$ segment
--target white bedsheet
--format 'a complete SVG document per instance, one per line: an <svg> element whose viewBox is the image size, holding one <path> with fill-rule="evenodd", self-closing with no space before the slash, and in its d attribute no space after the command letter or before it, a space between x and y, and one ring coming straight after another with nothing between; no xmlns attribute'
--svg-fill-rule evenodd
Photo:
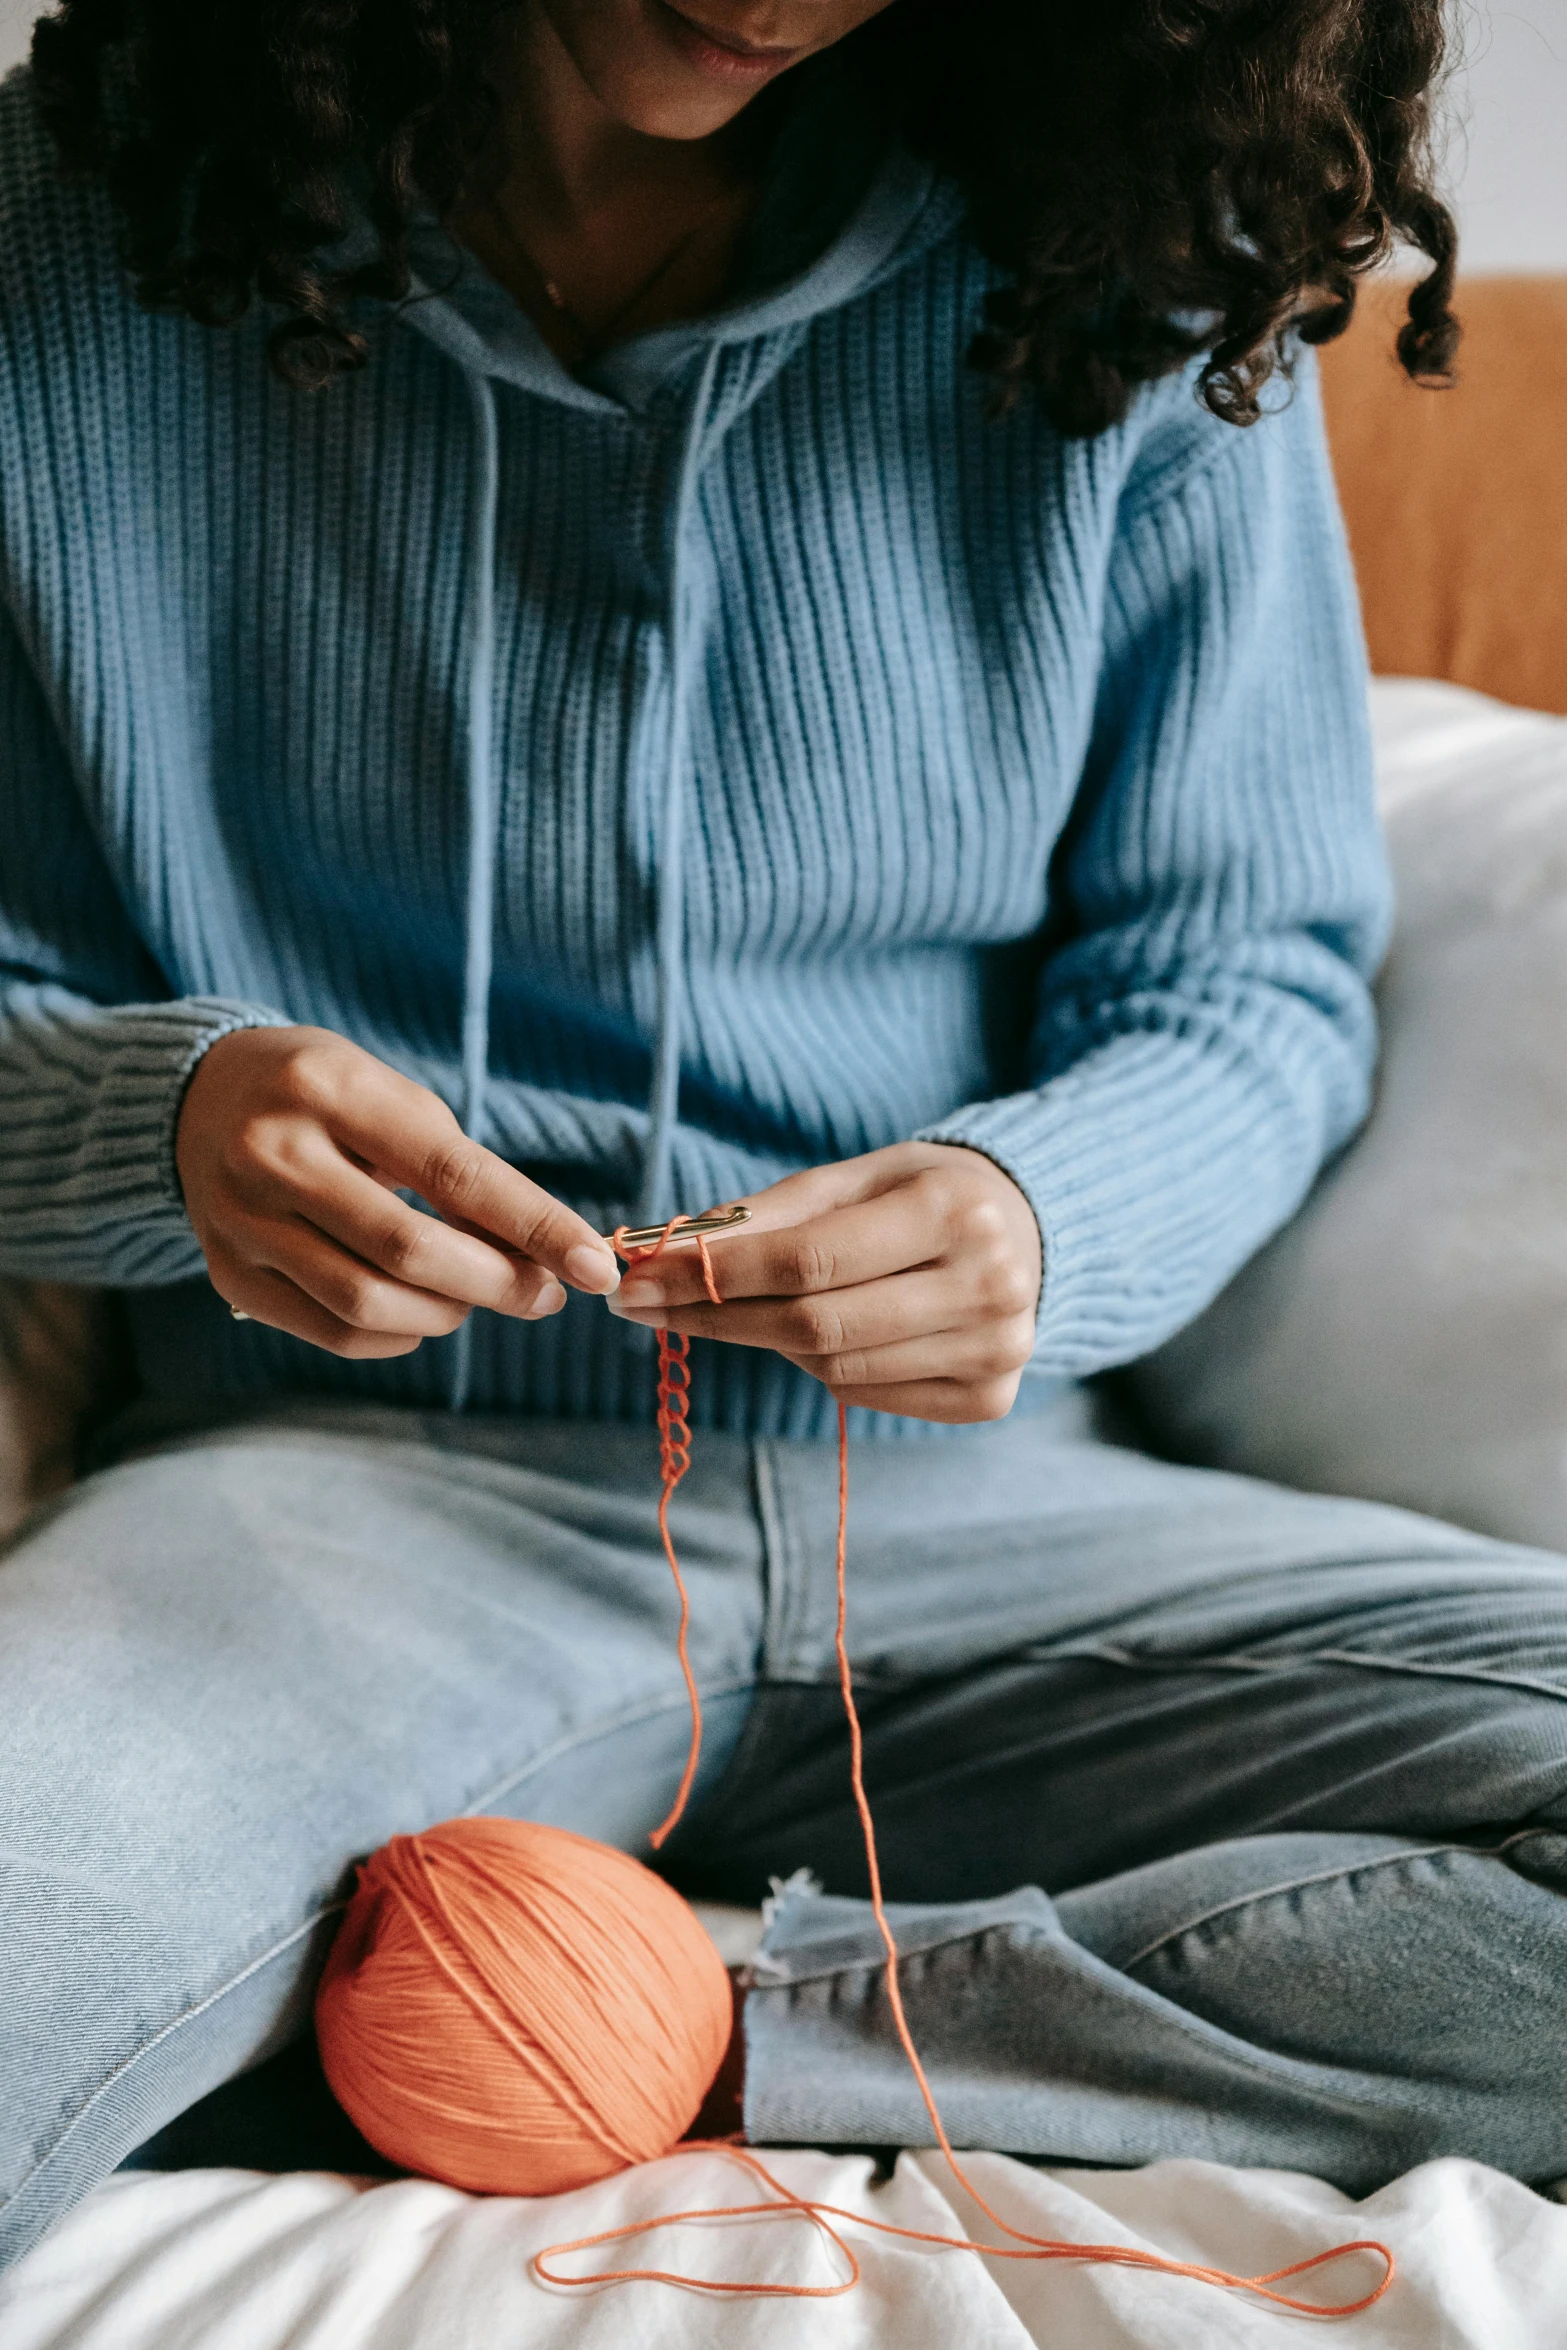
<svg viewBox="0 0 1567 2350"><path fill-rule="evenodd" d="M733 2200L739 2175L719 2157L670 2160L570 2196L533 2202L474 2198L421 2181L370 2184L322 2174L271 2176L232 2170L117 2175L0 2282L0 2350L806 2350L1260 2350L1323 2338L1314 2324L1190 2282L1101 2268L993 2262L857 2237L865 2278L858 2290L834 2302L721 2302L645 2283L566 2295L541 2287L526 2272L529 2253L553 2241L678 2204ZM1255 2273L1354 2235L1380 2235L1395 2249L1400 2275L1382 2304L1333 2331L1349 2350L1554 2350L1567 2346L1567 2210L1481 2165L1450 2159L1426 2165L1358 2206L1311 2178L1180 2161L1132 2173L1034 2171L998 2155L970 2157L977 2181L1009 2217L1042 2233L1123 2241ZM876 2188L867 2161L798 2151L773 2158L793 2188L920 2227L959 2231L974 2214L936 2156L902 2156L894 2181ZM668 2264L763 2278L825 2279L825 2259L792 2222L677 2230L656 2246ZM1325 2271L1335 2298L1348 2298L1370 2268Z"/></svg>

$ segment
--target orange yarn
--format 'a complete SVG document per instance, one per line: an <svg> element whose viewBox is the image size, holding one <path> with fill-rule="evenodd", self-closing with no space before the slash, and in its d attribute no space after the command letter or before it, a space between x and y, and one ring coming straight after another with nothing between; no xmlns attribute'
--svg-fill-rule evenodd
<svg viewBox="0 0 1567 2350"><path fill-rule="evenodd" d="M418 1835L395 1838L366 1861L316 1995L316 2023L324 2070L334 2094L370 2142L399 2166L475 2192L534 2195L564 2191L667 2152L692 2122L729 2042L733 2010L726 1970L688 1905L640 1862L606 1845L555 1827L485 1817L455 1819Z"/></svg>

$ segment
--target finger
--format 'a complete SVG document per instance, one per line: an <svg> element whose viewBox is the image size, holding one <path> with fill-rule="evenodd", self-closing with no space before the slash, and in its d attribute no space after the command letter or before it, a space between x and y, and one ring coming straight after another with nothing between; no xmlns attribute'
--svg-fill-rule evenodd
<svg viewBox="0 0 1567 2350"><path fill-rule="evenodd" d="M797 1171L752 1194L726 1204L744 1204L751 1212L754 1230L770 1230L804 1222L831 1209L886 1190L913 1170L901 1165L902 1150L895 1146L849 1159L820 1162Z"/></svg>
<svg viewBox="0 0 1567 2350"><path fill-rule="evenodd" d="M938 1379L833 1391L836 1399L848 1408L862 1408L949 1425L974 1424L999 1420L1007 1415L1016 1399L1018 1376L975 1383Z"/></svg>
<svg viewBox="0 0 1567 2350"><path fill-rule="evenodd" d="M798 1298L737 1299L716 1308L706 1302L681 1308L631 1309L615 1299L611 1309L630 1321L730 1343L769 1348L792 1356L829 1357L847 1349L868 1350L935 1333L960 1330L988 1313L954 1269L932 1266L847 1288Z"/></svg>
<svg viewBox="0 0 1567 2350"><path fill-rule="evenodd" d="M908 1180L921 1166L911 1150L908 1166L902 1166L904 1146L894 1146L849 1160L821 1163L799 1171L758 1192L722 1203L724 1207L744 1206L751 1216L745 1239L803 1224L842 1206L883 1194ZM622 1278L667 1267L692 1296L705 1294L696 1245L675 1233L663 1252L643 1251L642 1262ZM736 1235L710 1235L710 1248L717 1239L728 1252Z"/></svg>
<svg viewBox="0 0 1567 2350"><path fill-rule="evenodd" d="M352 1328L419 1337L451 1335L471 1310L465 1304L391 1280L300 1220L274 1226L259 1243L257 1262L262 1269L276 1272L344 1324Z"/></svg>
<svg viewBox="0 0 1567 2350"><path fill-rule="evenodd" d="M416 1335L374 1332L352 1327L338 1319L279 1272L255 1266L236 1268L213 1265L212 1282L223 1300L258 1322L349 1360L377 1360L398 1357L413 1352L421 1342Z"/></svg>
<svg viewBox="0 0 1567 2350"><path fill-rule="evenodd" d="M1031 1318L1019 1317L1010 1322L990 1323L963 1330L924 1333L899 1343L861 1349L847 1349L828 1356L790 1354L787 1358L837 1391L936 1379L978 1383L1019 1374L1031 1356L1036 1327Z"/></svg>
<svg viewBox="0 0 1567 2350"><path fill-rule="evenodd" d="M545 1295L559 1292L555 1275L538 1265L512 1257L484 1239L457 1230L434 1216L422 1214L369 1174L362 1173L324 1143L320 1173L312 1181L302 1209L311 1224L376 1269L411 1288L521 1318L537 1318Z"/></svg>
<svg viewBox="0 0 1567 2350"><path fill-rule="evenodd" d="M583 1219L495 1154L463 1135L443 1103L419 1086L397 1083L395 1118L388 1119L386 1087L367 1083L364 1097L350 1088L329 1124L332 1135L399 1186L413 1190L455 1225L491 1235L509 1250L537 1262L571 1286L601 1295L615 1290L620 1271L608 1241Z"/></svg>
<svg viewBox="0 0 1567 2350"><path fill-rule="evenodd" d="M621 1271L609 1242L584 1219L498 1157L465 1139L428 1153L408 1182L439 1212L467 1230L491 1234L508 1249L539 1264L568 1285L593 1294L611 1294L618 1286Z"/></svg>
<svg viewBox="0 0 1567 2350"><path fill-rule="evenodd" d="M930 1262L942 1250L943 1236L930 1188L912 1179L872 1197L775 1230L743 1230L709 1247L716 1285L722 1297L790 1297L844 1289ZM615 1308L620 1310L692 1304L706 1295L697 1250L672 1249L653 1263L639 1263L627 1271Z"/></svg>

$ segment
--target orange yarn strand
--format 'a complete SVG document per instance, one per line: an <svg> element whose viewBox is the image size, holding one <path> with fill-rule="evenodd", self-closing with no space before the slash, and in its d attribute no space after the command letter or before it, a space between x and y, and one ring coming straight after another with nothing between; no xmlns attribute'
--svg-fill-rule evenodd
<svg viewBox="0 0 1567 2350"><path fill-rule="evenodd" d="M680 1602L677 1651L691 1714L691 1735L686 1763L670 1812L650 1836L651 1847L659 1850L683 1814L699 1763L703 1729L701 1701L689 1656L690 1600L669 1527L668 1514L673 1495L690 1467L689 1384L689 1342L685 1335L661 1329L657 1332L658 1354L657 1417L662 1485L658 1511L659 1532ZM628 1250L622 1245L627 1227L621 1224L609 1239L628 1266L658 1258L691 1217L682 1215L670 1219L657 1242L650 1248ZM707 1296L715 1306L724 1302L715 1281L707 1240L701 1233L695 1236Z"/></svg>
<svg viewBox="0 0 1567 2350"><path fill-rule="evenodd" d="M540 2280L559 2286L592 2286L633 2281L662 2282L724 2297L835 2298L853 2289L861 2274L859 2261L833 2221L901 2240L993 2258L1116 2265L1242 2292L1293 2313L1316 2318L1347 2318L1371 2308L1390 2289L1397 2271L1392 2249L1376 2239L1355 2239L1272 2271L1251 2276L1126 2246L1054 2239L1033 2234L1004 2219L966 2173L948 2136L905 2014L899 1979L899 1952L885 1909L873 1817L864 1786L862 1729L855 1703L847 1638L848 1437L845 1408L839 1402L835 1654L849 1740L851 1788L862 1831L873 1915L886 1956L885 1980L892 2019L939 2148L956 2180L1007 2242L997 2243L904 2227L791 2191L747 2148L729 2141L688 2143L671 2151L720 2151L758 2178L777 2200L675 2211L543 2248L529 2264ZM548 2263L688 2222L764 2218L806 2219L845 2259L849 2272L835 2283L817 2286L706 2278L661 2268L610 2268L564 2275ZM685 1808L700 1752L701 1708L688 1653L689 1599L668 1527L668 1503L690 1464L688 1341L660 1330L658 1421L663 1482L658 1524L681 1601L680 1658L692 1709L692 1739L684 1774L671 1812L650 1840L661 1845ZM1323 2304L1276 2288L1361 2252L1373 2254L1385 2269L1375 2288L1349 2303ZM658 1256L690 1218L675 1217L652 1248L622 1253L631 1263ZM697 1235L706 1289L711 1302L721 1303L704 1237ZM610 1237L618 1248L626 1226Z"/></svg>

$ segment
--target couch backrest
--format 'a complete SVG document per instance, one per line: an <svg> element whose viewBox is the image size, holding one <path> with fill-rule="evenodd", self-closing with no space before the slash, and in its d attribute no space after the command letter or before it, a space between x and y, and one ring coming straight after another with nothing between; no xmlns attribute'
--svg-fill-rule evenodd
<svg viewBox="0 0 1567 2350"><path fill-rule="evenodd" d="M1462 284L1458 306L1465 330L1458 385L1449 391L1412 387L1397 366L1392 347L1406 289L1382 282L1368 289L1350 333L1322 354L1329 429L1364 605L1373 666L1379 674L1443 678L1534 709L1567 712L1567 276L1475 278Z"/></svg>

